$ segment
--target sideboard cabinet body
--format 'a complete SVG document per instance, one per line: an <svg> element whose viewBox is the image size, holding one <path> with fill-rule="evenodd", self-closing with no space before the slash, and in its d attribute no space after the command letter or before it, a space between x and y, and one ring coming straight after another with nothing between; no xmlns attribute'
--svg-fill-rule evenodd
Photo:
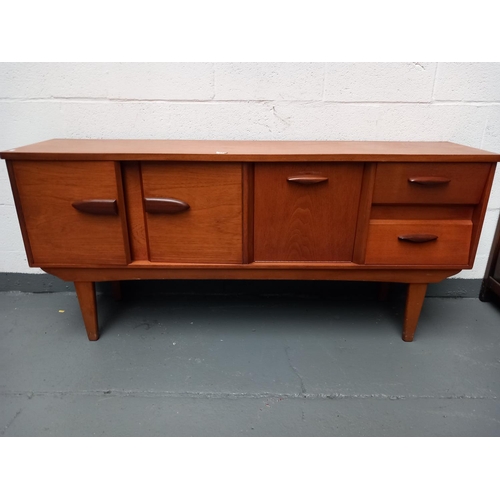
<svg viewBox="0 0 500 500"><path fill-rule="evenodd" d="M402 339L412 341L428 283L439 281L473 265L498 155L450 143L175 141L132 141L54 140L0 153L6 159L29 264L75 283L89 339L99 338L94 282L136 279L271 279L354 280L409 283Z"/></svg>

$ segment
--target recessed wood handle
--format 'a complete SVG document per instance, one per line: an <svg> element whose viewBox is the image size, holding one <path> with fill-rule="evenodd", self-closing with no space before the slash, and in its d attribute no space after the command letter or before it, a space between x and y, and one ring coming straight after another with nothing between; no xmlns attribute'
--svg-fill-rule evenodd
<svg viewBox="0 0 500 500"><path fill-rule="evenodd" d="M429 234L410 234L406 235L402 235L398 236L398 240L413 243L424 243L437 240L438 236L437 235Z"/></svg>
<svg viewBox="0 0 500 500"><path fill-rule="evenodd" d="M184 201L171 198L145 198L145 212L153 214L174 214L186 211L190 208L190 205Z"/></svg>
<svg viewBox="0 0 500 500"><path fill-rule="evenodd" d="M100 215L118 215L117 200L111 199L89 199L87 200L77 200L72 203L72 206L77 210L84 213Z"/></svg>
<svg viewBox="0 0 500 500"><path fill-rule="evenodd" d="M408 183L423 185L431 186L438 185L443 185L447 184L451 182L451 179L444 177L412 177L408 179Z"/></svg>
<svg viewBox="0 0 500 500"><path fill-rule="evenodd" d="M310 175L305 175L307 176L288 177L288 182L299 183L297 184L307 185L316 184L328 181L327 177L314 176Z"/></svg>

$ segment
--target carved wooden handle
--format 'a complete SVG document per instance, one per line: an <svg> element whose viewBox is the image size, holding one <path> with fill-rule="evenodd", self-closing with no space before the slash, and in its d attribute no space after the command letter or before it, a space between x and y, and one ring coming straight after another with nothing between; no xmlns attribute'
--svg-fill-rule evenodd
<svg viewBox="0 0 500 500"><path fill-rule="evenodd" d="M72 206L77 210L84 213L100 215L118 215L117 201L113 199L90 199L88 200L77 200L72 203Z"/></svg>
<svg viewBox="0 0 500 500"><path fill-rule="evenodd" d="M447 184L451 182L451 179L443 177L412 177L408 179L408 182L415 184L432 186L433 185L442 185Z"/></svg>
<svg viewBox="0 0 500 500"><path fill-rule="evenodd" d="M328 181L328 177L322 177L310 175L305 175L307 176L288 177L287 181L291 182L306 185L316 184Z"/></svg>
<svg viewBox="0 0 500 500"><path fill-rule="evenodd" d="M145 210L147 213L158 214L174 214L186 211L190 208L189 204L183 201L171 198L145 198Z"/></svg>
<svg viewBox="0 0 500 500"><path fill-rule="evenodd" d="M407 242L416 243L424 243L437 240L438 236L437 235L429 234L409 234L407 235L402 235L398 236L398 240Z"/></svg>

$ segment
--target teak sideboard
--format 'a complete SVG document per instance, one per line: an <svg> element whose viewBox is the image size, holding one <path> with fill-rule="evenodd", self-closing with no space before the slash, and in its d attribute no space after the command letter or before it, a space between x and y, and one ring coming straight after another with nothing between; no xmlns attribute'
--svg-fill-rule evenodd
<svg viewBox="0 0 500 500"><path fill-rule="evenodd" d="M497 161L500 155L447 142L339 142L104 140L53 140L0 152L7 165L29 265L74 283L89 340L99 339L95 282L143 279L231 279L352 280L408 283L402 340L412 341L428 283L437 282L473 265Z"/></svg>

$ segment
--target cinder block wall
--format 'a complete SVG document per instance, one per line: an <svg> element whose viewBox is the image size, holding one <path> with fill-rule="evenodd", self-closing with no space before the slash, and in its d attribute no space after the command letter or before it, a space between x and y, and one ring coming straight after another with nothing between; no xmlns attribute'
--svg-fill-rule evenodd
<svg viewBox="0 0 500 500"><path fill-rule="evenodd" d="M0 150L8 149L53 138L221 139L258 140L408 140L451 141L500 153L500 63L424 63L0 63ZM37 273L39 269L30 269L27 264L4 161L0 167L0 272ZM500 174L497 173L474 268L459 274L463 278L482 278L500 208Z"/></svg>

